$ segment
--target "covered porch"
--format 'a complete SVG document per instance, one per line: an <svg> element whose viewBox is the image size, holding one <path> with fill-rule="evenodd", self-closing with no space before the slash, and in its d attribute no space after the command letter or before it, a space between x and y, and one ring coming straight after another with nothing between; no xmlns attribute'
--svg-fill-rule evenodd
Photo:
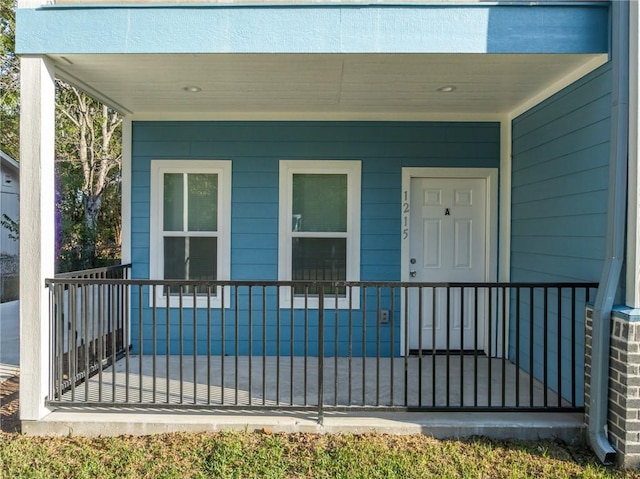
<svg viewBox="0 0 640 479"><path fill-rule="evenodd" d="M580 413L584 407L584 305L594 299L601 258L603 179L607 161L608 114L608 5L557 6L456 6L287 8L286 23L264 21L260 15L281 13L277 7L161 8L153 12L219 18L241 33L231 45L202 23L191 24L196 33L173 28L162 47L153 44L144 9L117 7L108 20L121 27L123 10L147 32L138 43L114 37L90 51L68 42L52 48L22 36L25 85L34 92L24 105L26 173L40 189L26 208L40 212L54 194L50 158L53 149L52 78L58 76L77 85L126 114L123 133L123 263L131 264L131 273L113 277L98 271L56 278L53 269L53 252L40 246L54 236L54 218L26 213L26 250L37 252L23 263L24 288L23 380L33 394L24 398L23 417L27 429L50 414L110 411L106 416L127 410L202 411L301 411L318 421L328 414L418 411ZM357 275L323 285L281 278L278 238L278 162L291 160L357 160L363 163L362 262L356 264ZM401 216L403 169L433 167L496 169L495 197L486 222L490 238L481 278L462 282L414 279ZM204 282L162 280L150 251L154 242L152 161L229 159L233 174L227 276ZM83 35L95 12L70 8L65 22L52 21L57 7L22 12L22 25L51 25ZM324 304L340 288L357 288L358 306L280 308L279 294L292 296L306 287L315 289L309 303ZM487 320L477 324L472 336L428 338L429 322L438 317L446 324L475 322L480 309ZM442 24L445 31L470 33L446 44L424 24ZM556 31L572 32L565 41L546 41ZM456 310L445 302L453 297L469 299ZM170 308L153 302L170 290ZM563 97L570 98L545 110L537 105ZM285 27L310 23L318 28L287 31ZM551 25L543 20L549 14L560 23ZM247 24L265 26L247 33ZM566 169L549 168L557 159Z"/></svg>
<svg viewBox="0 0 640 479"><path fill-rule="evenodd" d="M356 413L366 411L391 412L574 412L583 411L584 327L577 326L587 303L594 298L596 283L388 283L282 282L178 282L127 279L128 266L66 274L49 281L52 331L48 407L83 409L161 408L167 410L311 412L321 423L326 412ZM275 308L269 305L286 291L296 287L321 298L339 295L340 286L347 289L352 303L356 289L363 308L340 310L324 300L320 309ZM461 328L456 338L448 332L444 348L436 342L436 328L424 328L440 320L448 325L476 323L471 340ZM176 292L179 308L134 308L146 297L155 298L156 289ZM228 302L202 312L182 304L202 290L209 305L217 293ZM410 318L409 310L416 312L415 322ZM418 343L409 342L408 337L417 337Z"/></svg>

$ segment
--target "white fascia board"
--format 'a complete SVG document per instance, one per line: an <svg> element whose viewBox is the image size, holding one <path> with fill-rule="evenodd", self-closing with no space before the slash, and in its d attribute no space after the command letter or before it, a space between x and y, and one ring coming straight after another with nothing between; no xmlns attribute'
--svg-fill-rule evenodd
<svg viewBox="0 0 640 479"><path fill-rule="evenodd" d="M504 117L504 113L474 113L421 112L417 113L397 112L308 112L294 111L296 112L206 112L202 113L196 112L140 112L132 115L133 121L345 121L374 121L441 122L500 122Z"/></svg>

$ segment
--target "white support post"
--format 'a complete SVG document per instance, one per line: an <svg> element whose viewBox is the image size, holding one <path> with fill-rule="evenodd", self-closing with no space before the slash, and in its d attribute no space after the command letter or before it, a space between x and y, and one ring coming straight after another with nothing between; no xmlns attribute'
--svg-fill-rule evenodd
<svg viewBox="0 0 640 479"><path fill-rule="evenodd" d="M504 282L510 281L510 253L511 231L511 185L512 163L512 118L509 116L501 121L500 130L500 146L501 156L500 160L499 211L499 270L498 275L499 281Z"/></svg>
<svg viewBox="0 0 640 479"><path fill-rule="evenodd" d="M640 169L638 163L638 155L640 148L638 129L640 125L639 78L639 66L640 44L639 38L640 8L638 2L630 2L629 49L629 141L628 184L627 225L626 306L636 309L640 309Z"/></svg>
<svg viewBox="0 0 640 479"><path fill-rule="evenodd" d="M22 420L39 420L49 412L44 403L49 387L49 299L44 279L54 276L55 252L55 188L54 175L55 89L53 67L45 58L24 56L21 60L20 168L21 172L20 265L20 366L21 374L20 415Z"/></svg>
<svg viewBox="0 0 640 479"><path fill-rule="evenodd" d="M121 201L121 260L123 264L131 263L131 203L132 193L131 189L132 159L132 121L130 116L123 118L122 129L122 170Z"/></svg>

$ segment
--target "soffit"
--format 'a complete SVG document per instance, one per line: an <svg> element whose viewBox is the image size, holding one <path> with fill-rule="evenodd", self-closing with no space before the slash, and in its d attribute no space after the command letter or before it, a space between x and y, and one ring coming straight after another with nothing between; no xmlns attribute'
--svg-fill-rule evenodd
<svg viewBox="0 0 640 479"><path fill-rule="evenodd" d="M567 76L596 66L607 60L603 54L231 54L107 54L95 55L77 54L64 56L52 55L60 76L126 111L134 113L217 114L232 113L325 113L338 115L379 114L497 114L508 113ZM446 85L456 86L455 92L441 93L437 89ZM197 86L202 90L197 93L188 93L183 88L188 86Z"/></svg>

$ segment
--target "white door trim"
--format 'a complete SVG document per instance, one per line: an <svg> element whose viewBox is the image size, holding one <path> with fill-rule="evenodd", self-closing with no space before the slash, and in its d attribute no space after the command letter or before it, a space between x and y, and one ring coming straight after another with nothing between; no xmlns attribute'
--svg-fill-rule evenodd
<svg viewBox="0 0 640 479"><path fill-rule="evenodd" d="M402 169L401 214L401 281L409 282L410 239L411 183L411 178L486 178L487 193L486 220L485 228L486 234L486 247L485 282L496 281L498 276L498 207L498 168L443 168L421 167L407 167ZM404 314L405 310L404 301L404 295L402 295L401 319L401 331L402 351L408 354Z"/></svg>

